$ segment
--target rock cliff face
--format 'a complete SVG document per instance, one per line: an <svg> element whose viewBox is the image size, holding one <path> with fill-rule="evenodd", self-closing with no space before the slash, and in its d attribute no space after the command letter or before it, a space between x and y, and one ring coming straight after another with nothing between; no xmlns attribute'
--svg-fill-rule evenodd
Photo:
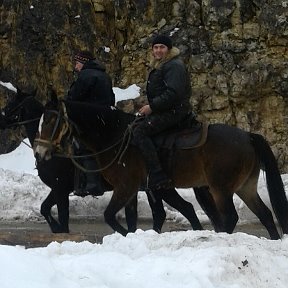
<svg viewBox="0 0 288 288"><path fill-rule="evenodd" d="M191 74L193 93L191 101L200 119L205 119L211 122L221 122L235 125L246 130L261 133L271 144L283 173L288 171L288 50L288 1L284 0L134 0L64 0L47 1L35 0L0 0L0 81L10 82L26 90L37 88L37 97L45 102L49 87L53 87L61 97L65 95L73 78L73 52L80 48L90 49L105 64L114 81L114 85L124 88L134 83L140 86L143 96L145 92L145 81L151 57L150 53L151 39L157 32L170 33L174 43L180 50ZM134 101L119 104L127 111L134 111ZM4 104L6 91L0 89L0 104Z"/></svg>

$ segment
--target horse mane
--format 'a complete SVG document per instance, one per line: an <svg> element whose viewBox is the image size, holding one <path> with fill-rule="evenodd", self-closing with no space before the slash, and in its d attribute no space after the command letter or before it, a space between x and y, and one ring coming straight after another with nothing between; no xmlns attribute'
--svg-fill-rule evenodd
<svg viewBox="0 0 288 288"><path fill-rule="evenodd" d="M28 101L30 101L29 104L30 105L29 108L31 111L35 112L34 114L37 116L42 115L42 114L44 110L44 105L39 101L35 98L33 97L34 98L30 98L32 99Z"/></svg>
<svg viewBox="0 0 288 288"><path fill-rule="evenodd" d="M64 100L68 116L78 127L84 134L88 135L90 139L93 138L93 141L98 142L100 146L104 147L112 143L122 137L129 124L135 119L135 115L127 113L115 107L104 106L90 103Z"/></svg>

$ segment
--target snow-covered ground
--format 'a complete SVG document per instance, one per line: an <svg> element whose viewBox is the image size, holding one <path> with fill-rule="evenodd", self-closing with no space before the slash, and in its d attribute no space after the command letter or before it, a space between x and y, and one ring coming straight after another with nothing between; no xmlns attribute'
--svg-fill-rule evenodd
<svg viewBox="0 0 288 288"><path fill-rule="evenodd" d="M0 282L1 288L56 288L61 287L78 288L123 288L137 287L182 288L244 288L286 288L288 281L288 236L284 236L282 240L274 241L241 233L235 233L231 235L224 233L217 234L212 231L200 231L170 232L158 234L151 230L145 231L137 230L137 232L124 237L116 233L105 237L102 244L93 244L86 241L79 243L68 241L61 243L52 242L47 247L25 249L25 247L0 245ZM50 191L39 179L34 168L34 160L31 149L22 144L14 152L0 156L0 220L38 221L43 219L39 213L40 204ZM103 211L109 200L111 193L107 193L97 199L90 197L82 198L71 196L71 217L80 217L86 215L97 217L103 217ZM254 216L239 199L235 197L235 205L240 216L240 221L256 221ZM193 203L201 222L208 220L195 201L192 190L178 190L185 198ZM151 219L151 213L148 207L145 194L140 191L139 196L140 205L139 207L140 217ZM186 221L178 213L166 207L168 218L176 223ZM264 202L269 203L264 179L261 175L258 187ZM282 175L287 194L288 186L288 174Z"/></svg>
<svg viewBox="0 0 288 288"><path fill-rule="evenodd" d="M0 245L0 270L1 288L18 288L97 287L109 288L132 287L177 287L210 288L229 287L238 288L247 287L256 288L287 287L288 279L288 236L284 236L283 240L273 241L241 233L235 233L231 235L223 233L217 234L212 231L202 231L170 232L158 234L151 230L145 231L137 230L137 232L124 237L116 233L105 237L102 244L93 244L86 241L79 243L68 241L61 243L53 242L44 248L33 248L27 249L19 246L15 247ZM22 143L18 148L11 153L0 156L0 221L10 220L29 221L43 220L39 212L40 204L48 194L49 190L36 175L32 150ZM74 196L70 197L71 209L70 213L72 218L85 216L102 218L104 210L112 193L107 193L97 199L90 197L82 198ZM235 205L242 221L258 221L239 199L235 198ZM200 221L204 223L208 220L195 201L192 190L178 190L185 198L193 203ZM144 192L139 192L139 204L140 217L151 219L151 214ZM170 220L180 224L186 221L180 214L166 207L167 215ZM269 203L264 178L260 177L259 190L265 202ZM288 182L288 175L282 175L287 192Z"/></svg>

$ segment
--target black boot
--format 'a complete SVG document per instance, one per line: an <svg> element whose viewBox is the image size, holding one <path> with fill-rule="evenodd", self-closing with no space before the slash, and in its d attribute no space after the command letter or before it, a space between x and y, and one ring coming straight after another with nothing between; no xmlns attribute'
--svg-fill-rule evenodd
<svg viewBox="0 0 288 288"><path fill-rule="evenodd" d="M76 189L75 194L75 195L84 197L88 195L99 196L103 195L106 191L112 190L113 187L109 186L107 182L102 180L104 180L102 176L99 172L86 172L85 175L85 179L83 184L83 182L79 185L79 189ZM92 170L96 170L98 169L97 164L93 159L88 159L83 161L83 165L84 167L87 171Z"/></svg>
<svg viewBox="0 0 288 288"><path fill-rule="evenodd" d="M98 168L98 166L95 160L91 159L89 159L84 161L84 166L87 170L88 171L86 174L86 189L89 193L90 194L96 196L100 196L104 194L104 192L108 191L107 187L105 187L102 176L99 172L89 172L89 170L97 170Z"/></svg>
<svg viewBox="0 0 288 288"><path fill-rule="evenodd" d="M151 170L148 176L148 188L152 190L153 191L163 189L168 189L173 188L172 184L172 180L168 178L168 177L164 172L161 168L161 170Z"/></svg>

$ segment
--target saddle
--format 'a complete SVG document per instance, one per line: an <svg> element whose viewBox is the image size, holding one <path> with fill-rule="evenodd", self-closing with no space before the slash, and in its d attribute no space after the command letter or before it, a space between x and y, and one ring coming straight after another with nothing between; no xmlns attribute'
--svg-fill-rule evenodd
<svg viewBox="0 0 288 288"><path fill-rule="evenodd" d="M158 153L160 161L165 169L167 174L171 176L173 169L175 160L173 156L176 150L183 150L194 149L200 147L206 143L208 133L208 129L209 125L205 121L204 123L198 122L193 116L192 121L188 121L188 125L180 127L175 128L171 130L166 131L152 138L153 141Z"/></svg>
<svg viewBox="0 0 288 288"><path fill-rule="evenodd" d="M157 148L157 150L167 149L171 151L177 149L194 149L204 145L207 139L208 129L208 123L204 123L198 122L195 118L193 122L189 127L182 127L173 128L172 130L168 130L159 134L152 138L154 144Z"/></svg>

